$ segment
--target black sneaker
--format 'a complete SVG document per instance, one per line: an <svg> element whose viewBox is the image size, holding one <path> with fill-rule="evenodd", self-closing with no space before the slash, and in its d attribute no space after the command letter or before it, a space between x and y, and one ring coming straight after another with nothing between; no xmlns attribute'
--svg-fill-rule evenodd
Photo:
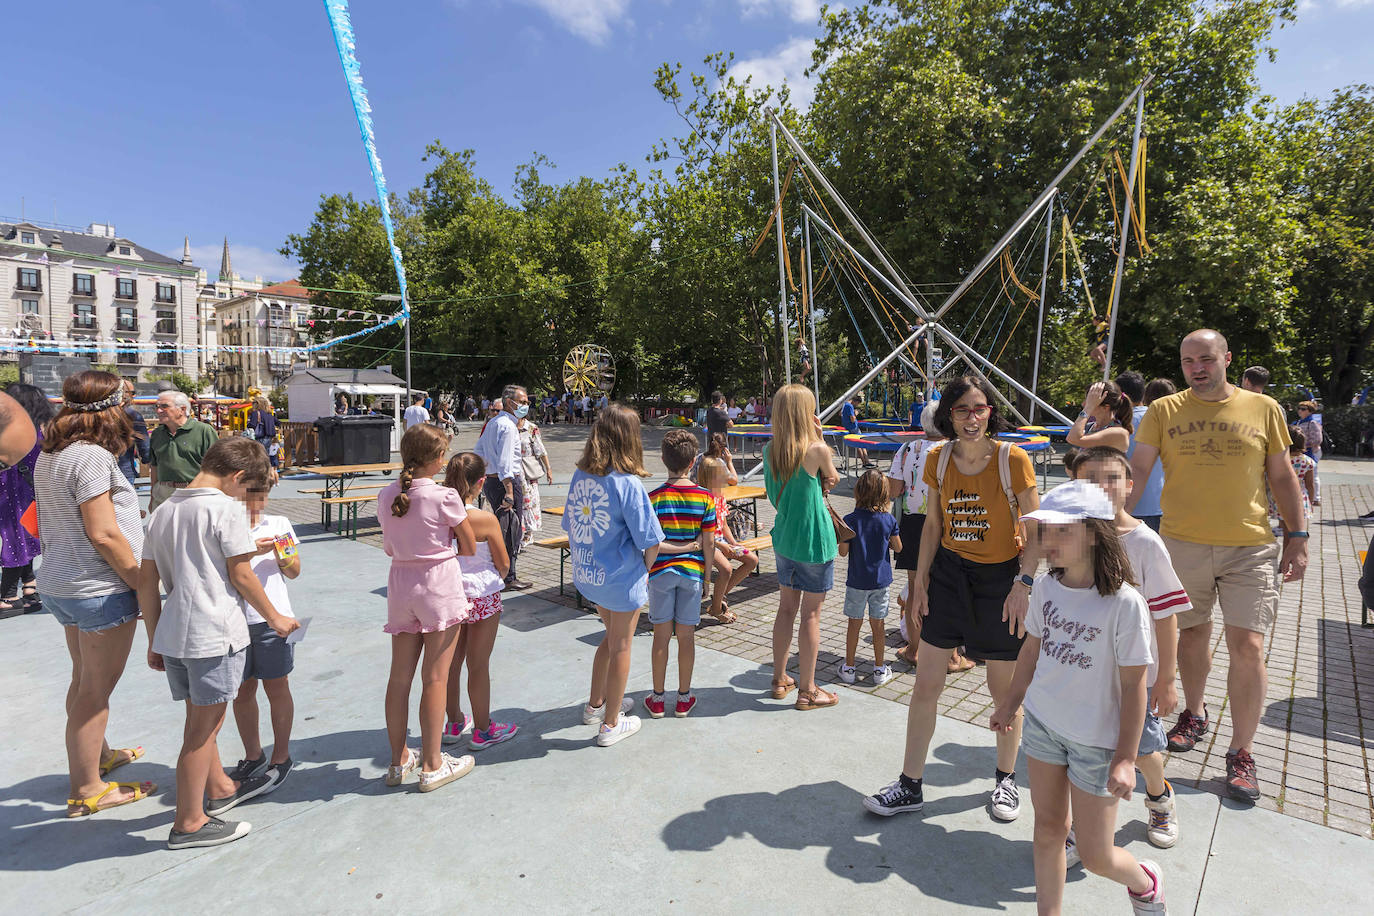
<svg viewBox="0 0 1374 916"><path fill-rule="evenodd" d="M913 791L904 784L900 776L896 781L878 792L863 799L863 805L869 812L883 816L891 816L901 812L920 811L923 807L923 793L920 787Z"/></svg>
<svg viewBox="0 0 1374 916"><path fill-rule="evenodd" d="M1196 716L1185 708L1180 714L1177 722L1168 734L1168 749L1172 752L1186 752L1192 750L1196 743L1206 735L1209 725L1206 708L1204 704L1202 717Z"/></svg>
<svg viewBox="0 0 1374 916"><path fill-rule="evenodd" d="M238 789L231 795L227 797L216 799L207 798L204 807L206 814L213 818L231 809L240 803L270 791L271 777L264 775L245 780L240 782Z"/></svg>
<svg viewBox="0 0 1374 916"><path fill-rule="evenodd" d="M991 794L990 807L992 815L1000 821L1009 822L1017 819L1020 812L1019 792L1014 774L1008 774L1000 779L996 784Z"/></svg>
<svg viewBox="0 0 1374 916"><path fill-rule="evenodd" d="M293 759L288 758L285 762L268 766L264 774L269 780L268 786L261 794L268 794L276 790L285 780L294 765Z"/></svg>
<svg viewBox="0 0 1374 916"><path fill-rule="evenodd" d="M268 758L264 752L258 759L241 759L235 767L227 775L236 782L242 782L264 774L268 765Z"/></svg>
<svg viewBox="0 0 1374 916"><path fill-rule="evenodd" d="M247 822L228 822L212 816L206 824L197 831L186 833L171 829L167 843L168 849L178 849L208 847L226 844L241 838L250 832L252 826Z"/></svg>

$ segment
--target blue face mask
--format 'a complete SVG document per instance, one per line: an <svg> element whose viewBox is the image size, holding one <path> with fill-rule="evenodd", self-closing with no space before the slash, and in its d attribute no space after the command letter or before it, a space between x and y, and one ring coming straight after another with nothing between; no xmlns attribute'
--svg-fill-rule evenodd
<svg viewBox="0 0 1374 916"><path fill-rule="evenodd" d="M526 417L530 406L526 403L520 405L513 411L513 415L518 419Z"/></svg>

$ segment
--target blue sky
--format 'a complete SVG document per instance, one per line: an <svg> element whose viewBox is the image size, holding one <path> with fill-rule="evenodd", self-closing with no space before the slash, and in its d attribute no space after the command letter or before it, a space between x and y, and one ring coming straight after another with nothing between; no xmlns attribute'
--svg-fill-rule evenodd
<svg viewBox="0 0 1374 916"><path fill-rule="evenodd" d="M189 234L197 264L217 270L221 238L228 236L238 272L285 280L294 269L275 253L287 234L307 227L320 193L374 194L322 4L314 0L75 0L63 3L21 4L6 12L8 79L5 143L0 144L0 217L26 215L76 225L107 220L139 243L179 256L182 237ZM653 69L666 59L691 68L715 50L735 51L740 69L766 81L800 80L816 30L818 0L353 0L359 55L374 108L379 149L392 190L415 186L426 169L419 157L428 141L476 150L478 171L502 193L509 192L514 168L539 151L558 164L551 180L603 175L621 161L640 168L653 140L675 132L681 123L652 90ZM1374 0L1301 0L1300 20L1277 33L1278 62L1260 67L1262 87L1285 102L1374 77L1366 37L1374 32Z"/></svg>

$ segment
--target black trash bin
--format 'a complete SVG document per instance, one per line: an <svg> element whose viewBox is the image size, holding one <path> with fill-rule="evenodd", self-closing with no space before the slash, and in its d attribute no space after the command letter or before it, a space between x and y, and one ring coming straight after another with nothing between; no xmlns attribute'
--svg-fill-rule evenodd
<svg viewBox="0 0 1374 916"><path fill-rule="evenodd" d="M331 416L318 418L313 424L317 433L317 443L316 456L319 463L323 465L343 464L340 431L340 417Z"/></svg>
<svg viewBox="0 0 1374 916"><path fill-rule="evenodd" d="M337 418L338 428L335 434L341 454L339 464L373 464L386 463L391 460L391 434L394 423L393 418L385 416L348 416Z"/></svg>

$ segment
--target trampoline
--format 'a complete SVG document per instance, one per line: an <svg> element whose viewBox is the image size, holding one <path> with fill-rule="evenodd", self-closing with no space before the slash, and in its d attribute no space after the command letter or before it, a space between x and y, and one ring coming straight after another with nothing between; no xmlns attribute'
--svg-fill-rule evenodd
<svg viewBox="0 0 1374 916"><path fill-rule="evenodd" d="M1066 425L1032 425L1019 427L1018 432L1036 435L1048 436L1053 442L1064 442L1071 427Z"/></svg>

